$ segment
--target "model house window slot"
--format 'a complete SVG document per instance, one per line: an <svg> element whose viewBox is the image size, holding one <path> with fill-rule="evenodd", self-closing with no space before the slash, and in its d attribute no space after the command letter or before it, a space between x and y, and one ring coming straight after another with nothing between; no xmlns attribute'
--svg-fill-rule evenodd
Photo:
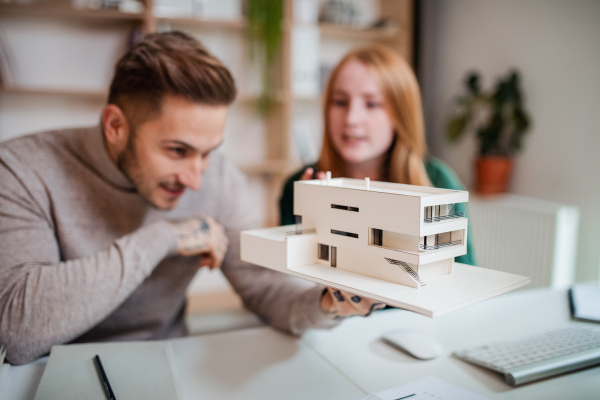
<svg viewBox="0 0 600 400"><path fill-rule="evenodd" d="M456 211L455 204L448 204L444 205L429 206L424 208L424 223L431 223L445 221L451 219L465 217L465 213L463 212Z"/></svg>
<svg viewBox="0 0 600 400"><path fill-rule="evenodd" d="M357 207L344 206L344 205L331 204L331 208L343 210L357 212L359 212L359 208Z"/></svg>
<svg viewBox="0 0 600 400"><path fill-rule="evenodd" d="M420 237L375 228L369 228L369 234L368 245L380 247L392 250L417 252L419 251Z"/></svg>
<svg viewBox="0 0 600 400"><path fill-rule="evenodd" d="M377 246L383 246L383 231L380 229L372 228L371 231L372 239L372 243L370 244Z"/></svg>
<svg viewBox="0 0 600 400"><path fill-rule="evenodd" d="M347 232L336 230L331 229L331 233L333 234L350 237L354 238L358 238L359 236L358 234L354 233Z"/></svg>
<svg viewBox="0 0 600 400"><path fill-rule="evenodd" d="M329 245L322 244L318 244L318 258L321 260L325 261L329 261Z"/></svg>
<svg viewBox="0 0 600 400"><path fill-rule="evenodd" d="M337 267L337 247L333 246L331 246L331 266L333 267Z"/></svg>

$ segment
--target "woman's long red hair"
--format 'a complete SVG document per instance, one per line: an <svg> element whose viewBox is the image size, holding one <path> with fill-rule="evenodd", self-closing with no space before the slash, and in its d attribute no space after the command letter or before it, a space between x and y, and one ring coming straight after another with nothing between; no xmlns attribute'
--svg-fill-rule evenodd
<svg viewBox="0 0 600 400"><path fill-rule="evenodd" d="M333 86L341 69L348 61L356 60L364 64L374 75L384 98L385 105L392 120L395 128L395 140L389 152L387 179L392 182L426 186L431 186L423 161L427 148L425 137L423 114L419 87L415 76L409 64L397 53L384 45L371 45L353 50L345 56L332 72L327 85L324 101L324 140L318 164L318 168L322 171L331 171L334 177L345 176L345 162L341 158L332 145L328 114L332 101Z"/></svg>

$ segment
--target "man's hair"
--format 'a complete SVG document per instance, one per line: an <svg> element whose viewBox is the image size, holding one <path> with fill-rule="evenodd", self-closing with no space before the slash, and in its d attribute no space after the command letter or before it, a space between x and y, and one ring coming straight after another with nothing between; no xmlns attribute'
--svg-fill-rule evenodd
<svg viewBox="0 0 600 400"><path fill-rule="evenodd" d="M232 104L236 95L235 81L229 70L198 41L185 33L174 31L173 32L148 34L141 40L133 45L117 63L114 76L110 87L108 103L115 104L121 108L134 126L144 122L160 112L164 96L171 95L181 97L196 103L216 106Z"/></svg>

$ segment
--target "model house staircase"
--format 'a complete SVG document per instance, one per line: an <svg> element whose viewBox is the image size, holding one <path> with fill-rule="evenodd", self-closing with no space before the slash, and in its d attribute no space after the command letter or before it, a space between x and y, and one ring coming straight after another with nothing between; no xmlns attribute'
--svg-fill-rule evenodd
<svg viewBox="0 0 600 400"><path fill-rule="evenodd" d="M400 266L420 287L422 286L426 286L426 284L420 277L417 273L404 262L388 258L384 258L388 263Z"/></svg>

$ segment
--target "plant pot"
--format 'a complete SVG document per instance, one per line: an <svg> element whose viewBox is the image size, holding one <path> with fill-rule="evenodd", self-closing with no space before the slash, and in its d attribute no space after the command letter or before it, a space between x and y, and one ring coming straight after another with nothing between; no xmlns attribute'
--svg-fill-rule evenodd
<svg viewBox="0 0 600 400"><path fill-rule="evenodd" d="M476 171L476 192L479 194L486 195L502 193L506 192L508 187L508 183L512 173L513 161L511 157L495 156L482 156L477 158L475 163Z"/></svg>

